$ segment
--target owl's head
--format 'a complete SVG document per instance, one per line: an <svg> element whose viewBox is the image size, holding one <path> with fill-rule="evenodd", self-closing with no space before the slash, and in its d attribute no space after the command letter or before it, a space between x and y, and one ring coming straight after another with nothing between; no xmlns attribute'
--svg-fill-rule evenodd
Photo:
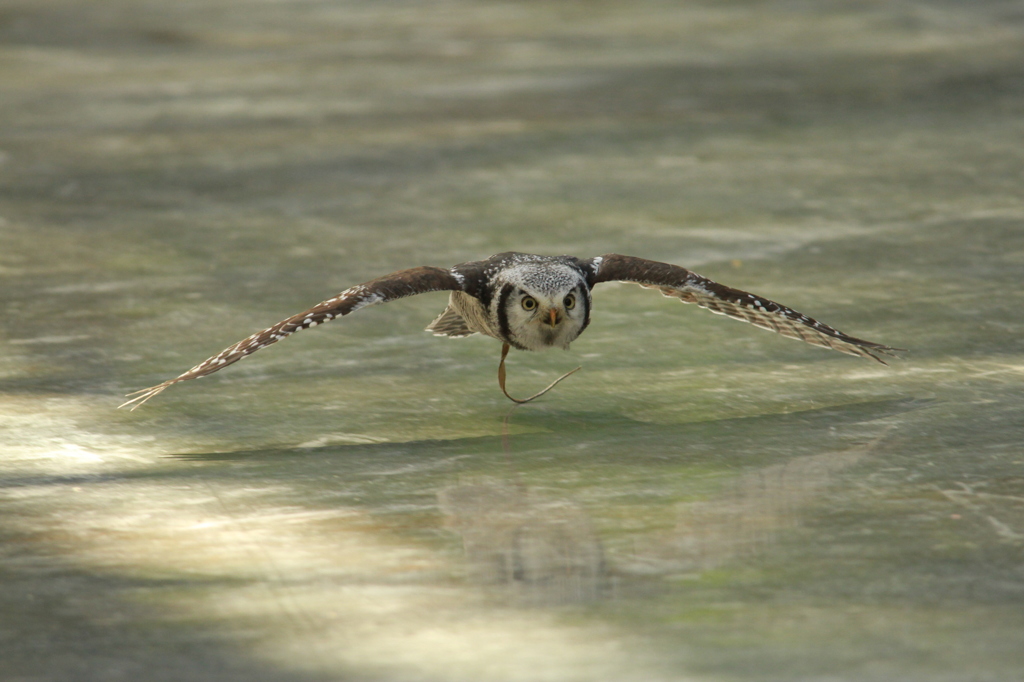
<svg viewBox="0 0 1024 682"><path fill-rule="evenodd" d="M579 336L589 323L591 302L589 288L580 271L566 264L547 262L543 263L524 263L504 271L496 305L499 327L505 341L520 349L539 350L555 347L566 349Z"/></svg>

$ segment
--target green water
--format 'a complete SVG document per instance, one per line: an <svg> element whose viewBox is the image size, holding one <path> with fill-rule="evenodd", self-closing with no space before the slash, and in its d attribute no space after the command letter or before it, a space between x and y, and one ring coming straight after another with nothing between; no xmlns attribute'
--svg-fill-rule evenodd
<svg viewBox="0 0 1024 682"><path fill-rule="evenodd" d="M1017 2L259 2L32 1L0 3L0 677L5 680L752 681L1004 681L1024 678L1024 145L1024 13ZM618 252L673 262L794 307L854 335L910 350L888 368L777 337L629 284L597 289L593 323L568 353L514 353L509 360L509 390L523 396L579 364L584 368L537 402L513 409L496 387L499 344L488 338L438 339L421 331L445 305L444 293L401 300L303 333L204 380L177 385L135 412L116 411L124 393L168 379L232 343L356 283L419 264L446 266L508 250L584 256Z"/></svg>

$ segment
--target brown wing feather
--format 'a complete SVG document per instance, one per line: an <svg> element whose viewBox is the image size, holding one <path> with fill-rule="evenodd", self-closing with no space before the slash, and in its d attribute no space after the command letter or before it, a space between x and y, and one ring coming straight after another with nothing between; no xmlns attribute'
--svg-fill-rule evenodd
<svg viewBox="0 0 1024 682"><path fill-rule="evenodd" d="M304 312L294 315L227 348L178 376L155 386L130 394L136 396L119 407L131 405L133 410L175 383L206 376L236 362L246 356L279 341L296 332L316 326L368 306L387 302L417 294L443 290L462 290L463 278L449 270L433 267L418 267L400 271L350 288Z"/></svg>
<svg viewBox="0 0 1024 682"><path fill-rule="evenodd" d="M679 266L627 256L610 254L590 260L589 265L592 284L608 281L628 281L659 290L666 296L678 298L686 303L694 303L715 313L722 314L795 339L848 354L873 359L883 364L887 364L878 354L896 357L895 352L902 350L853 337L787 307L765 298L720 284Z"/></svg>

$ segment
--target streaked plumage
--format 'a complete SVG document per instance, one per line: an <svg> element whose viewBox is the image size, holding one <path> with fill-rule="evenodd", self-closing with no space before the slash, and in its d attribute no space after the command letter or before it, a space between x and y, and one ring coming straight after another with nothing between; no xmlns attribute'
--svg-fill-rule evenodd
<svg viewBox="0 0 1024 682"><path fill-rule="evenodd" d="M373 305L432 291L451 291L448 306L426 329L440 336L462 337L481 332L519 350L566 349L589 325L593 287L601 282L624 281L659 290L665 295L815 345L885 363L879 355L893 355L898 349L853 337L766 298L720 284L675 265L615 254L583 259L567 256L541 256L507 251L485 260L463 263L450 268L420 267L404 270L349 288L336 296L234 344L177 377L140 392L124 405L137 407L175 383L206 376L292 334ZM499 379L504 391L503 365Z"/></svg>

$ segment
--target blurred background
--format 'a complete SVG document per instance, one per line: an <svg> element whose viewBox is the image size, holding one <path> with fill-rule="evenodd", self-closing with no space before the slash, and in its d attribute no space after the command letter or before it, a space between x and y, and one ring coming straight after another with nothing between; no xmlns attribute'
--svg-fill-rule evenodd
<svg viewBox="0 0 1024 682"><path fill-rule="evenodd" d="M646 1L0 0L0 676L5 680L507 681L688 680L1016 680L1024 664L1024 230L1024 3L1005 0ZM510 392L523 396L579 364L583 369L539 401L513 410L495 386L499 344L487 338L441 339L421 331L445 306L442 292L401 300L298 335L207 379L175 386L135 412L116 411L123 394L174 376L232 343L357 283L412 265L448 266L506 250L586 256L617 252L676 263L785 304L861 338L910 349L888 367L795 343L632 286L609 284L595 291L593 323L570 351L510 356Z"/></svg>

